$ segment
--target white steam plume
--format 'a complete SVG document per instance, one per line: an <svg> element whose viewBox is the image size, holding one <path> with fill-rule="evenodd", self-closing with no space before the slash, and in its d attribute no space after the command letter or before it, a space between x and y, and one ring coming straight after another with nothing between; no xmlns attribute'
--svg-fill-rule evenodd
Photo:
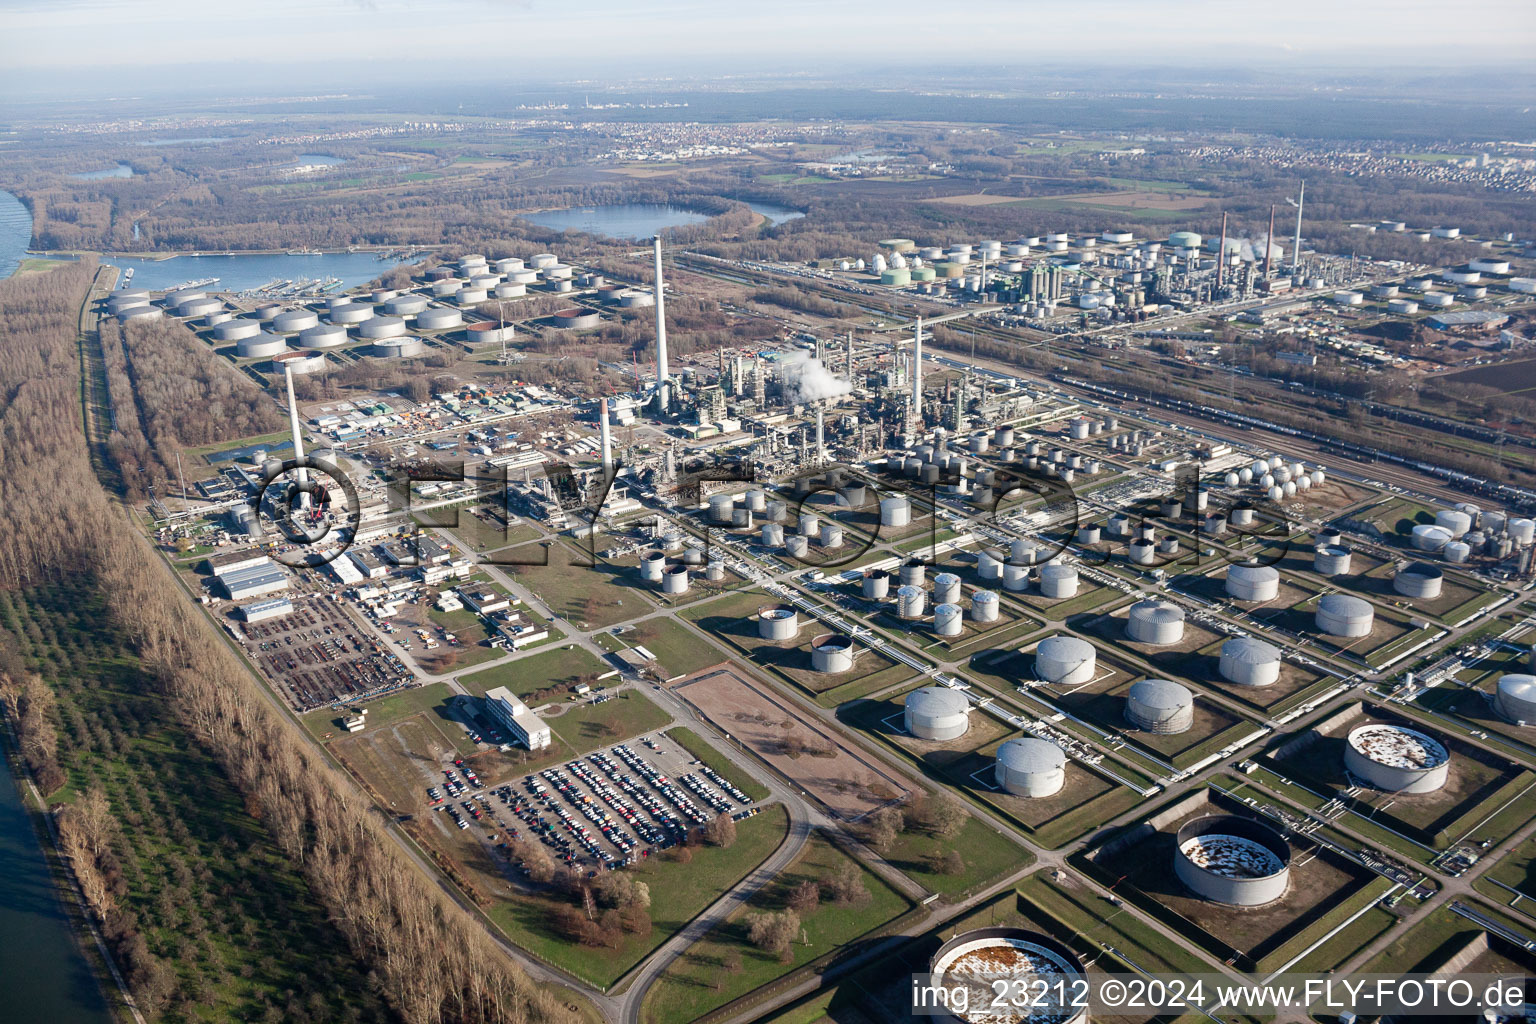
<svg viewBox="0 0 1536 1024"><path fill-rule="evenodd" d="M797 352L789 355L780 364L781 378L785 400L793 404L804 404L838 397L848 394L852 389L849 382L835 376L817 359L805 352Z"/></svg>

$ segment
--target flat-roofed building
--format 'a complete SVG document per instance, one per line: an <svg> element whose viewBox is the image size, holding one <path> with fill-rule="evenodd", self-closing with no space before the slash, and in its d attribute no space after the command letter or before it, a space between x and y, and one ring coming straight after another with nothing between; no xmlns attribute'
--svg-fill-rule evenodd
<svg viewBox="0 0 1536 1024"><path fill-rule="evenodd" d="M231 600L238 600L257 597L288 589L290 582L289 575L281 566L270 563L229 571L217 577Z"/></svg>
<svg viewBox="0 0 1536 1024"><path fill-rule="evenodd" d="M468 586L459 588L456 592L465 605L478 614L485 615L508 609L512 603L512 599L487 586Z"/></svg>
<svg viewBox="0 0 1536 1024"><path fill-rule="evenodd" d="M546 724L505 687L496 687L487 691L485 698L487 709L495 720L508 729L511 735L531 751L547 748L551 743L551 732Z"/></svg>
<svg viewBox="0 0 1536 1024"><path fill-rule="evenodd" d="M253 551L236 551L234 552L225 552L209 557L205 563L212 575L221 578L228 573L271 564L271 560L267 555Z"/></svg>
<svg viewBox="0 0 1536 1024"><path fill-rule="evenodd" d="M243 618L248 623L253 623L289 614L293 611L293 605L287 597L278 597L256 601L240 606L238 610Z"/></svg>

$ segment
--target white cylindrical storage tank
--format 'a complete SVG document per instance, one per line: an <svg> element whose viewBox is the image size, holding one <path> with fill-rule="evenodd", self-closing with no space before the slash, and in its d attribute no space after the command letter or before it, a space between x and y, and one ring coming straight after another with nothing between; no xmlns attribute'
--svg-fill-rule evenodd
<svg viewBox="0 0 1536 1024"><path fill-rule="evenodd" d="M281 313L272 318L271 325L272 330L279 333L296 333L311 327L317 326L319 322L316 312L304 309L296 309Z"/></svg>
<svg viewBox="0 0 1536 1024"><path fill-rule="evenodd" d="M1288 888L1291 851L1288 843L1280 832L1258 819L1237 815L1210 815L1191 820L1180 827L1175 837L1174 874L1190 891L1207 900L1235 906L1260 906L1274 902L1284 896Z"/></svg>
<svg viewBox="0 0 1536 1024"><path fill-rule="evenodd" d="M1415 549L1427 551L1439 551L1454 538L1451 532L1442 526L1426 524L1421 524L1413 527L1411 535L1411 543Z"/></svg>
<svg viewBox="0 0 1536 1024"><path fill-rule="evenodd" d="M327 317L330 323L338 325L354 324L368 321L375 317L374 306L370 303L353 301L340 304L332 307L328 310Z"/></svg>
<svg viewBox="0 0 1536 1024"><path fill-rule="evenodd" d="M1314 552L1314 571L1322 575L1331 576L1347 574L1351 571L1352 552L1343 546L1327 545L1318 545Z"/></svg>
<svg viewBox="0 0 1536 1024"><path fill-rule="evenodd" d="M238 358L256 358L269 357L288 351L285 339L276 335L260 331L257 335L240 338L236 343L236 353Z"/></svg>
<svg viewBox="0 0 1536 1024"><path fill-rule="evenodd" d="M398 317L376 317L358 325L357 330L359 338L371 340L378 340L402 337L406 332L406 325L403 319Z"/></svg>
<svg viewBox="0 0 1536 1024"><path fill-rule="evenodd" d="M1494 697L1495 708L1503 718L1518 725L1536 724L1536 676L1518 673L1502 675L1498 681Z"/></svg>
<svg viewBox="0 0 1536 1024"><path fill-rule="evenodd" d="M207 314L203 319L203 323L205 327L212 327L230 321L233 317L233 313L223 310Z"/></svg>
<svg viewBox="0 0 1536 1024"><path fill-rule="evenodd" d="M1169 680L1152 678L1139 681L1131 686L1126 699L1125 716L1130 724L1145 731L1162 735L1186 732L1193 724L1193 696L1187 687Z"/></svg>
<svg viewBox="0 0 1536 1024"><path fill-rule="evenodd" d="M936 574L933 581L934 585L933 600L935 604L958 604L961 598L961 580L959 576L948 572Z"/></svg>
<svg viewBox="0 0 1536 1024"><path fill-rule="evenodd" d="M1273 645L1251 637L1232 637L1224 642L1221 648L1219 660L1219 671L1222 677L1238 685L1259 687L1271 685L1278 680L1282 659L1280 650Z"/></svg>
<svg viewBox="0 0 1536 1024"><path fill-rule="evenodd" d="M1063 750L1053 742L1038 737L1027 736L1009 740L1000 746L996 755L995 780L1003 790L1013 795L1040 799L1058 793L1064 785L1066 756Z"/></svg>
<svg viewBox="0 0 1536 1024"><path fill-rule="evenodd" d="M942 742L957 738L967 732L970 703L960 691L940 686L925 686L914 691L907 696L904 707L904 725L907 732L917 738Z"/></svg>
<svg viewBox="0 0 1536 1024"><path fill-rule="evenodd" d="M1435 518L1435 525L1449 532L1452 538L1458 538L1470 530L1472 526L1472 517L1465 512L1458 509L1449 509L1437 512Z"/></svg>
<svg viewBox="0 0 1536 1024"><path fill-rule="evenodd" d="M812 645L812 662L814 670L823 673L840 673L849 671L853 668L855 651L853 639L845 634L839 633L828 633L816 638Z"/></svg>
<svg viewBox="0 0 1536 1024"><path fill-rule="evenodd" d="M427 308L429 303L425 296L414 294L406 294L390 299L383 303L383 309L386 314L398 316L413 315L419 314Z"/></svg>
<svg viewBox="0 0 1536 1024"><path fill-rule="evenodd" d="M1002 559L996 549L980 548L977 554L978 575L984 580L1001 580L1003 572Z"/></svg>
<svg viewBox="0 0 1536 1024"><path fill-rule="evenodd" d="M462 326L463 322L463 315L461 311L442 307L434 307L422 311L417 314L415 325L418 330L429 331L444 330Z"/></svg>
<svg viewBox="0 0 1536 1024"><path fill-rule="evenodd" d="M761 543L768 547L778 547L784 545L784 534L782 525L773 523L764 523L761 530Z"/></svg>
<svg viewBox="0 0 1536 1024"><path fill-rule="evenodd" d="M1156 559L1156 546L1154 542L1149 540L1134 540L1128 547L1128 558L1133 564L1144 565L1149 565L1154 563Z"/></svg>
<svg viewBox="0 0 1536 1024"><path fill-rule="evenodd" d="M764 513L767 507L766 494L762 489L752 489L745 492L744 501L746 508L756 514Z"/></svg>
<svg viewBox="0 0 1536 1024"><path fill-rule="evenodd" d="M297 347L307 349L324 349L337 347L346 344L350 339L345 327L338 324L323 324L301 331L295 343Z"/></svg>
<svg viewBox="0 0 1536 1024"><path fill-rule="evenodd" d="M1279 576L1278 570L1271 566L1232 565L1228 569L1225 588L1228 596L1240 601L1260 602L1273 600L1278 596Z"/></svg>
<svg viewBox="0 0 1536 1024"><path fill-rule="evenodd" d="M665 556L664 552L652 550L642 554L640 562L640 573L643 581L660 583L666 566Z"/></svg>
<svg viewBox="0 0 1536 1024"><path fill-rule="evenodd" d="M1411 794L1432 792L1441 789L1447 780L1450 760L1447 749L1437 739L1417 730L1397 725L1374 723L1356 728L1349 733L1344 752L1345 769L1354 777L1384 791Z"/></svg>
<svg viewBox="0 0 1536 1024"><path fill-rule="evenodd" d="M802 536L809 537L816 536L820 529L821 523L819 515L802 511L798 518L798 531Z"/></svg>
<svg viewBox="0 0 1536 1024"><path fill-rule="evenodd" d="M926 563L919 558L910 558L899 568L900 582L905 586L916 586L920 587L926 582Z"/></svg>
<svg viewBox="0 0 1536 1024"><path fill-rule="evenodd" d="M1393 578L1393 588L1397 593L1406 597L1418 599L1433 599L1439 597L1442 591L1444 574L1442 570L1436 566L1425 562L1414 562L1397 571Z"/></svg>
<svg viewBox="0 0 1536 1024"><path fill-rule="evenodd" d="M922 617L926 603L926 593L920 586L904 585L897 589L897 608L899 616L905 619L916 619Z"/></svg>
<svg viewBox="0 0 1536 1024"><path fill-rule="evenodd" d="M791 556L798 559L802 559L806 557L809 551L809 539L801 534L795 533L785 535L785 551Z"/></svg>
<svg viewBox="0 0 1536 1024"><path fill-rule="evenodd" d="M1508 521L1506 528L1511 539L1519 546L1530 546L1536 538L1536 521L1528 518L1516 518Z"/></svg>
<svg viewBox="0 0 1536 1024"><path fill-rule="evenodd" d="M689 571L687 565L672 565L663 571L661 583L663 592L669 594L683 594L689 589Z"/></svg>
<svg viewBox="0 0 1536 1024"><path fill-rule="evenodd" d="M1331 593L1320 598L1315 615L1316 628L1328 635L1347 638L1364 637L1372 631L1374 619L1374 610L1368 602L1360 598L1340 593Z"/></svg>
<svg viewBox="0 0 1536 1024"><path fill-rule="evenodd" d="M717 524L729 524L731 520L731 513L734 507L734 496L727 493L720 493L708 497L708 513L710 521Z"/></svg>
<svg viewBox="0 0 1536 1024"><path fill-rule="evenodd" d="M785 520L787 516L788 507L785 502L777 500L767 500L764 516L771 522L781 522Z"/></svg>
<svg viewBox="0 0 1536 1024"><path fill-rule="evenodd" d="M465 282L450 278L435 281L431 286L433 296L440 299L452 296L464 287Z"/></svg>
<svg viewBox="0 0 1536 1024"><path fill-rule="evenodd" d="M1039 587L1042 596L1048 598L1069 598L1075 596L1079 587L1079 575L1076 567L1057 563L1051 563L1042 566L1039 570Z"/></svg>
<svg viewBox="0 0 1536 1024"><path fill-rule="evenodd" d="M796 610L792 607L780 605L763 606L758 611L758 630L760 638L776 642L782 642L792 639L798 634L799 622Z"/></svg>
<svg viewBox="0 0 1536 1024"><path fill-rule="evenodd" d="M402 336L398 337L382 338L374 341L371 347L371 355L388 359L418 358L426 354L426 347L420 338Z"/></svg>
<svg viewBox="0 0 1536 1024"><path fill-rule="evenodd" d="M872 570L864 573L861 579L861 593L864 598L874 600L883 600L888 596L891 578L891 574L883 570Z"/></svg>
<svg viewBox="0 0 1536 1024"><path fill-rule="evenodd" d="M1076 544L1087 546L1099 543L1101 535L1100 527L1095 524L1085 524L1078 527L1076 535Z"/></svg>
<svg viewBox="0 0 1536 1024"><path fill-rule="evenodd" d="M935 634L941 637L948 637L959 636L963 630L963 617L962 610L959 604L952 603L936 604L934 611L935 617Z"/></svg>
<svg viewBox="0 0 1536 1024"><path fill-rule="evenodd" d="M1255 510L1249 507L1234 507L1229 514L1229 521L1232 526L1252 526L1254 519L1254 514Z"/></svg>
<svg viewBox="0 0 1536 1024"><path fill-rule="evenodd" d="M461 307L470 307L489 300L489 289L470 287L465 287L455 294L454 301Z"/></svg>
<svg viewBox="0 0 1536 1024"><path fill-rule="evenodd" d="M552 253L538 253L529 257L527 261L527 267L538 270L553 266L559 263L559 257Z"/></svg>
<svg viewBox="0 0 1536 1024"><path fill-rule="evenodd" d="M1076 686L1092 681L1096 668L1096 649L1087 641L1076 637L1054 636L1041 641L1036 650L1035 659L1035 671L1039 678L1054 685L1067 686Z"/></svg>
<svg viewBox="0 0 1536 1024"><path fill-rule="evenodd" d="M201 316L219 312L224 309L224 304L220 299L209 297L203 297L182 302L175 307L175 316L185 318Z"/></svg>
<svg viewBox="0 0 1536 1024"><path fill-rule="evenodd" d="M1130 640L1153 645L1170 645L1179 642L1183 637L1185 614L1181 608L1167 601L1156 599L1147 599L1132 605L1128 613L1126 633Z"/></svg>
<svg viewBox="0 0 1536 1024"><path fill-rule="evenodd" d="M212 338L217 342L228 342L256 336L262 332L262 326L259 321L246 319L234 319L214 326L211 332Z"/></svg>
<svg viewBox="0 0 1536 1024"><path fill-rule="evenodd" d="M971 610L973 620L980 622L992 622L998 620L999 608L999 600L996 592L985 590L978 590L973 593Z"/></svg>
<svg viewBox="0 0 1536 1024"><path fill-rule="evenodd" d="M1472 550L1471 546L1461 541L1453 541L1445 546L1443 553L1447 561L1454 563L1464 563L1469 557Z"/></svg>
<svg viewBox="0 0 1536 1024"><path fill-rule="evenodd" d="M1013 592L1022 592L1027 588L1028 580L1028 566L1010 561L1003 564L1002 569L1002 580L1004 589Z"/></svg>
<svg viewBox="0 0 1536 1024"><path fill-rule="evenodd" d="M832 549L840 548L844 541L844 532L841 526L831 523L823 523L820 528L819 541L821 548Z"/></svg>

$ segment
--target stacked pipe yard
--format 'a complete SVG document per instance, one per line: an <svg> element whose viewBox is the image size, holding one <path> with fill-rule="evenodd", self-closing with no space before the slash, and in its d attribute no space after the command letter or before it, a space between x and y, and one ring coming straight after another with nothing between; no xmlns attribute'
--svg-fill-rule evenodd
<svg viewBox="0 0 1536 1024"><path fill-rule="evenodd" d="M1283 834L1266 823L1246 816L1221 814L1195 818L1181 826L1175 836L1174 874L1190 891L1207 900L1237 906L1260 906L1271 903L1285 895L1288 887L1291 849Z"/></svg>
<svg viewBox="0 0 1536 1024"><path fill-rule="evenodd" d="M1273 600L1278 596L1279 578L1279 571L1271 566L1243 565L1233 565L1228 568L1225 587L1227 595L1236 600L1251 602L1265 602Z"/></svg>
<svg viewBox="0 0 1536 1024"><path fill-rule="evenodd" d="M1054 636L1044 640L1036 647L1035 670L1039 678L1054 685L1065 686L1077 686L1088 682L1093 679L1096 667L1096 651L1088 641L1076 637Z"/></svg>
<svg viewBox="0 0 1536 1024"><path fill-rule="evenodd" d="M1520 673L1511 673L1499 677L1494 696L1494 705L1501 717L1519 726L1536 725L1536 676Z"/></svg>
<svg viewBox="0 0 1536 1024"><path fill-rule="evenodd" d="M769 605L759 609L757 614L759 637L776 642L785 642L796 637L799 630L798 614L794 608L786 605Z"/></svg>
<svg viewBox="0 0 1536 1024"><path fill-rule="evenodd" d="M1442 591L1444 573L1438 566L1425 562L1414 562L1397 571L1393 578L1393 589L1400 595L1416 599L1433 599L1439 597Z"/></svg>
<svg viewBox="0 0 1536 1024"><path fill-rule="evenodd" d="M1146 599L1133 604L1128 613L1126 632L1129 639L1142 643L1163 646L1177 643L1183 638L1185 614L1181 608L1167 601L1156 599Z"/></svg>
<svg viewBox="0 0 1536 1024"><path fill-rule="evenodd" d="M906 699L904 710L904 725L907 732L918 738L936 741L945 741L957 738L967 732L970 703L960 691L940 686L926 686L912 692Z"/></svg>
<svg viewBox="0 0 1536 1024"><path fill-rule="evenodd" d="M1329 593L1319 599L1315 615L1315 623L1318 630L1327 635L1344 638L1355 638L1369 635L1374 625L1374 609L1368 602L1360 598L1340 593Z"/></svg>
<svg viewBox="0 0 1536 1024"><path fill-rule="evenodd" d="M997 752L995 766L995 781L1008 794L1033 798L1040 798L1053 795L1062 789L1065 781L1066 754L1057 744L1042 738L1026 736L1009 740L1000 746Z"/></svg>
<svg viewBox="0 0 1536 1024"><path fill-rule="evenodd" d="M840 673L849 671L854 667L855 649L853 637L840 633L827 633L816 637L812 644L812 666L815 671L823 673Z"/></svg>
<svg viewBox="0 0 1536 1024"><path fill-rule="evenodd" d="M1175 734L1187 731L1193 724L1194 705L1192 695L1188 688L1166 679L1144 679L1132 685L1127 696L1125 714L1127 721L1138 728L1154 734Z"/></svg>
<svg viewBox="0 0 1536 1024"><path fill-rule="evenodd" d="M1450 756L1443 744L1424 733L1404 726L1376 723L1358 727L1348 734L1344 752L1344 766L1350 775L1383 791L1410 794L1433 792L1443 787L1448 776Z"/></svg>
<svg viewBox="0 0 1536 1024"><path fill-rule="evenodd" d="M1272 644L1250 637L1232 637L1225 641L1221 647L1218 670L1222 677L1238 685L1258 687L1271 685L1277 681L1282 664L1281 651Z"/></svg>

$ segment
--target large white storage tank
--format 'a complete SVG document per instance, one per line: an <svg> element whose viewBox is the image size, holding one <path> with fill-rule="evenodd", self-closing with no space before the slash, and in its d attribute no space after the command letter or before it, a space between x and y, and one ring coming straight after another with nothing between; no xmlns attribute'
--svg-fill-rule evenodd
<svg viewBox="0 0 1536 1024"><path fill-rule="evenodd" d="M1281 651L1276 647L1263 641L1249 637L1232 637L1222 644L1219 661L1219 671L1223 678L1238 685L1249 686L1267 686L1277 681L1282 663Z"/></svg>
<svg viewBox="0 0 1536 1024"><path fill-rule="evenodd" d="M1281 898L1287 890L1291 850L1283 835L1260 820L1237 815L1211 815L1190 820L1177 831L1175 839L1174 871L1177 878L1195 894L1212 901L1239 906L1261 906Z"/></svg>
<svg viewBox="0 0 1536 1024"><path fill-rule="evenodd" d="M959 576L948 572L943 572L935 575L933 580L934 588L932 599L935 605L956 604L961 600L961 580Z"/></svg>
<svg viewBox="0 0 1536 1024"><path fill-rule="evenodd" d="M1054 636L1044 640L1037 646L1035 668L1039 678L1055 685L1074 686L1088 682L1094 677L1096 664L1096 651L1090 642L1076 637Z"/></svg>
<svg viewBox="0 0 1536 1024"><path fill-rule="evenodd" d="M1505 719L1518 725L1536 725L1536 675L1514 673L1501 676L1497 684L1494 701L1498 713Z"/></svg>
<svg viewBox="0 0 1536 1024"><path fill-rule="evenodd" d="M926 686L908 694L904 708L904 724L907 731L915 737L936 741L945 741L957 738L967 732L970 703L960 691L941 686Z"/></svg>
<svg viewBox="0 0 1536 1024"><path fill-rule="evenodd" d="M1325 576L1347 575L1351 571L1352 554L1349 549L1339 545L1318 545L1314 550L1314 571Z"/></svg>
<svg viewBox="0 0 1536 1024"><path fill-rule="evenodd" d="M1175 734L1185 732L1192 726L1194 710L1193 696L1187 687L1166 679L1146 679L1133 684L1127 695L1125 714L1127 721L1136 727L1155 734Z"/></svg>
<svg viewBox="0 0 1536 1024"><path fill-rule="evenodd" d="M1320 631L1331 636L1348 638L1363 637L1372 631L1374 619L1374 609L1368 602L1360 598L1340 593L1325 594L1319 601L1315 615L1315 624Z"/></svg>
<svg viewBox="0 0 1536 1024"><path fill-rule="evenodd" d="M841 633L828 633L817 637L812 644L812 664L815 671L825 673L840 673L850 671L854 664L855 647L852 637Z"/></svg>
<svg viewBox="0 0 1536 1024"><path fill-rule="evenodd" d="M1370 724L1352 730L1348 735L1344 753L1345 767L1352 776L1384 791L1413 794L1436 791L1446 783L1450 760L1448 751L1439 741L1419 731L1402 726L1383 724Z"/></svg>
<svg viewBox="0 0 1536 1024"><path fill-rule="evenodd" d="M1470 530L1472 526L1472 517L1466 512L1459 509L1447 509L1436 512L1435 525L1449 532L1453 538L1458 538Z"/></svg>
<svg viewBox="0 0 1536 1024"><path fill-rule="evenodd" d="M1279 576L1278 570L1270 566L1233 565L1228 570L1225 587L1227 595L1237 600L1253 602L1273 601L1278 596Z"/></svg>
<svg viewBox="0 0 1536 1024"><path fill-rule="evenodd" d="M1157 645L1169 645L1179 642L1183 636L1185 614L1181 608L1169 602L1155 599L1147 599L1132 605L1128 614L1126 632L1129 639L1143 643Z"/></svg>
<svg viewBox="0 0 1536 1024"><path fill-rule="evenodd" d="M910 524L911 509L910 502L904 497L889 497L881 500L879 504L880 512L880 525L884 527L899 528Z"/></svg>
<svg viewBox="0 0 1536 1024"><path fill-rule="evenodd" d="M1395 574L1393 580L1393 588L1398 594L1415 599L1433 599L1439 597L1442 591L1444 572L1437 566L1424 562L1415 562L1404 567Z"/></svg>
<svg viewBox="0 0 1536 1024"><path fill-rule="evenodd" d="M952 637L961 635L963 631L963 611L959 603L945 603L936 605L934 612L935 618L935 634L942 637Z"/></svg>
<svg viewBox="0 0 1536 1024"><path fill-rule="evenodd" d="M793 607L782 605L773 605L760 608L757 613L759 637L776 642L782 642L792 639L798 634L799 624L797 612Z"/></svg>
<svg viewBox="0 0 1536 1024"><path fill-rule="evenodd" d="M1010 794L1034 798L1050 796L1060 791L1064 785L1066 756L1061 748L1050 741L1036 737L1022 737L1008 740L998 749L995 767L995 777L997 784Z"/></svg>
<svg viewBox="0 0 1536 1024"><path fill-rule="evenodd" d="M1058 563L1048 563L1040 568L1038 572L1040 593L1045 598L1069 598L1075 596L1079 587L1079 573L1075 567Z"/></svg>

